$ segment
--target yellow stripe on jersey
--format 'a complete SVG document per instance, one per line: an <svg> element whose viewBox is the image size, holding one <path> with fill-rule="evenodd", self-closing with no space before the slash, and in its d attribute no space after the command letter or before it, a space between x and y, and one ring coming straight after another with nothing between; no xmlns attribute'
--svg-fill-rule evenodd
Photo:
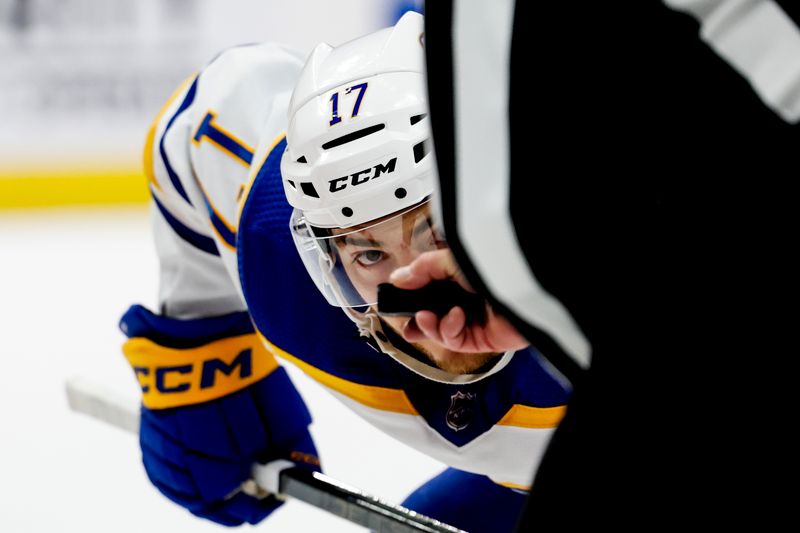
<svg viewBox="0 0 800 533"><path fill-rule="evenodd" d="M419 415L403 390L365 385L346 380L323 371L291 355L269 342L263 335L259 334L266 347L276 355L292 363L297 366L311 377L322 384L366 406L385 411L414 415Z"/></svg>
<svg viewBox="0 0 800 533"><path fill-rule="evenodd" d="M244 388L267 376L278 367L278 363L255 334L247 334L218 340L196 348L179 349L165 347L143 337L130 338L123 346L123 353L133 368L142 390L142 403L150 409L162 409L199 403L222 397Z"/></svg>
<svg viewBox="0 0 800 533"><path fill-rule="evenodd" d="M161 109L152 123L146 138L143 156L145 173L149 182L160 191L161 187L156 178L153 163L153 149L155 141L155 135L157 127L166 112L177 98L183 93L186 88L195 78L198 75L195 73L184 80L173 93Z"/></svg>
<svg viewBox="0 0 800 533"><path fill-rule="evenodd" d="M529 428L553 428L557 426L563 417L566 411L566 406L560 406L543 408L533 407L515 404L496 425L502 425Z"/></svg>
<svg viewBox="0 0 800 533"><path fill-rule="evenodd" d="M499 482L492 480L493 481L497 484L508 488L520 490L525 491L530 491L531 487L530 485L524 485L508 482Z"/></svg>

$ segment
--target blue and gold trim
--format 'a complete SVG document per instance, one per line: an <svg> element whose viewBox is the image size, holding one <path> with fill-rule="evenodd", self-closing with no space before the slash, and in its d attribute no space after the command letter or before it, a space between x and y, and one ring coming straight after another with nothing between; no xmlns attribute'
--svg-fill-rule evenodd
<svg viewBox="0 0 800 533"><path fill-rule="evenodd" d="M192 204L181 182L179 177L169 162L164 145L165 138L171 127L179 115L189 107L193 103L196 93L199 76L196 76L193 81L184 99L176 112L170 119L159 141L159 152L164 163L171 182L178 193L191 205Z"/></svg>
<svg viewBox="0 0 800 533"><path fill-rule="evenodd" d="M215 242L212 238L199 234L185 225L170 213L166 208L157 198L154 192L152 196L154 202L159 211L169 225L178 236L191 245L207 253L218 256L220 255L219 251Z"/></svg>
<svg viewBox="0 0 800 533"><path fill-rule="evenodd" d="M241 221L241 214L254 182L257 178L266 161L271 156L274 151L277 154L282 154L286 147L286 133L282 131L271 143L258 165L251 169L251 172L247 183L241 187L238 193L238 208L237 219Z"/></svg>
<svg viewBox="0 0 800 533"><path fill-rule="evenodd" d="M277 347L259 333L259 337L270 352L294 364L315 380L329 388L334 390L365 406L381 410L404 414L415 415L419 414L414 407L403 390L384 387L366 385L347 380L324 371L309 364Z"/></svg>
<svg viewBox="0 0 800 533"><path fill-rule="evenodd" d="M216 211L206 197L206 205L210 215L210 220L213 228L222 241L224 245L234 252L236 248L236 233L232 228Z"/></svg>
<svg viewBox="0 0 800 533"><path fill-rule="evenodd" d="M495 483L504 487L520 491L529 492L531 488L531 485L526 485L509 482L499 482L492 480Z"/></svg>
<svg viewBox="0 0 800 533"><path fill-rule="evenodd" d="M209 196L200 183L200 185L206 206L210 219L212 227L223 243L232 251L236 251L237 235L235 226L224 218L218 211L211 202ZM252 178L247 185L242 185L237 193L239 216L250 186L252 183ZM285 138L284 132L273 141L264 158L265 160L269 155ZM236 144L236 146L244 150L246 158L240 160L243 162L247 161L248 166L252 161L252 153L247 145L241 145ZM201 128L199 128L197 133L192 140L197 144L206 133L201 133ZM210 123L215 116L210 111L203 123ZM236 139L232 135L220 129L230 139ZM215 145L220 146L217 142L213 141ZM233 152L229 152L234 156Z"/></svg>
<svg viewBox="0 0 800 533"><path fill-rule="evenodd" d="M550 407L537 407L515 404L511 408L502 419L497 422L497 425L504 426L510 426L541 429L557 427L560 422L563 418L566 412L566 405Z"/></svg>
<svg viewBox="0 0 800 533"><path fill-rule="evenodd" d="M146 137L143 158L144 168L145 174L148 180L157 190L161 191L161 186L156 177L155 172L153 158L153 150L155 142L155 136L158 125L167 111L178 97L185 90L186 86L196 78L196 73L183 81L170 97L161 109L151 124Z"/></svg>
<svg viewBox="0 0 800 533"><path fill-rule="evenodd" d="M213 110L209 110L198 126L192 138L192 143L199 147L204 139L248 169L253 159L254 149L234 134L220 126L216 121L217 115ZM236 228L220 214L211 201L209 196L201 184L201 189L212 227L224 245L234 252L236 248Z"/></svg>
<svg viewBox="0 0 800 533"><path fill-rule="evenodd" d="M211 202L208 195L201 185L200 186L206 207L212 227L215 232L220 238L223 244L231 250L235 252L237 235L234 226L222 217Z"/></svg>
<svg viewBox="0 0 800 533"><path fill-rule="evenodd" d="M217 115L214 111L209 110L199 125L192 138L192 142L197 146L205 139L246 167L249 167L252 161L254 149L230 132L221 127L216 121Z"/></svg>

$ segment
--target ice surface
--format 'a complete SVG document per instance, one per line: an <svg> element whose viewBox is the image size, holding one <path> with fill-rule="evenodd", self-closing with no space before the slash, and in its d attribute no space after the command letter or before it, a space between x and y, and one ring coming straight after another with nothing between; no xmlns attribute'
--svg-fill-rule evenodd
<svg viewBox="0 0 800 533"><path fill-rule="evenodd" d="M117 321L129 304L137 302L153 308L157 289L156 260L151 240L147 208L136 207L0 212L0 495L0 531L7 533L108 533L151 533L233 531L196 517L161 496L145 477L135 436L68 410L63 381L75 374L95 380L127 396L137 397L137 384L120 350L124 338L117 328ZM327 474L396 504L444 465L386 436L369 426L296 368L285 365L316 419L312 428ZM256 528L270 533L341 532L365 532L362 528L300 502L290 501Z"/></svg>

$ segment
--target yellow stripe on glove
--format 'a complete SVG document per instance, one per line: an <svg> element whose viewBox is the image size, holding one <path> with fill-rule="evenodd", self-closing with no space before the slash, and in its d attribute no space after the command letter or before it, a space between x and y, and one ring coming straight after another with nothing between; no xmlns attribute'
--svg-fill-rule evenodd
<svg viewBox="0 0 800 533"><path fill-rule="evenodd" d="M185 349L167 348L142 337L131 338L123 346L123 353L136 374L142 389L142 402L148 409L162 409L200 403L222 397L247 387L268 375L278 367L277 361L266 349L254 333L218 340L199 347Z"/></svg>

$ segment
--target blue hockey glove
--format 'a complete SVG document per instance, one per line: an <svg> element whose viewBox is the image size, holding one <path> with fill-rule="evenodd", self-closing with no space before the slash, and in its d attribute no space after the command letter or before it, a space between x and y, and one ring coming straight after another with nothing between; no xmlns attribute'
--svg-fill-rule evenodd
<svg viewBox="0 0 800 533"><path fill-rule="evenodd" d="M143 463L149 479L166 497L197 515L227 526L258 523L283 503L273 496L259 499L237 490L249 478L254 462L266 463L276 459L287 459L314 470L320 470L316 449L308 430L312 418L285 371L266 350L258 337L246 312L194 320L178 320L155 315L141 306L133 305L122 318L119 326L129 338L122 349L137 375L142 389L140 436Z"/></svg>

